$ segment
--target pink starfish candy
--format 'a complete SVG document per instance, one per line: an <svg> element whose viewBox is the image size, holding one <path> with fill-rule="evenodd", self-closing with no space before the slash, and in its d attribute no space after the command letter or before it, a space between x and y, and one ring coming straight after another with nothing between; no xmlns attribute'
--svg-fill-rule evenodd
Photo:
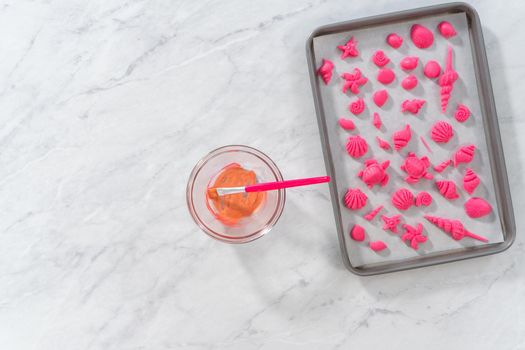
<svg viewBox="0 0 525 350"><path fill-rule="evenodd" d="M391 217L388 217L384 215L380 216L384 223L383 228L385 230L389 230L394 233L397 233L397 227L400 222L400 217L402 216L398 214Z"/></svg>
<svg viewBox="0 0 525 350"><path fill-rule="evenodd" d="M352 93L357 94L359 93L359 86L366 84L368 80L366 77L362 76L362 73L359 68L354 68L354 72L352 73L344 73L340 76L345 80L342 90L343 93L347 93L346 92L349 88Z"/></svg>
<svg viewBox="0 0 525 350"><path fill-rule="evenodd" d="M347 57L356 57L360 54L357 48L357 41L353 38L355 37L351 37L348 42L344 45L340 45L336 47L342 51L341 58L341 59L345 59Z"/></svg>
<svg viewBox="0 0 525 350"><path fill-rule="evenodd" d="M423 243L427 241L427 236L422 235L423 225L419 222L416 227L411 226L407 224L404 224L403 227L405 229L405 233L400 237L404 241L410 241L410 246L415 250L417 250L419 246L418 245L419 243Z"/></svg>

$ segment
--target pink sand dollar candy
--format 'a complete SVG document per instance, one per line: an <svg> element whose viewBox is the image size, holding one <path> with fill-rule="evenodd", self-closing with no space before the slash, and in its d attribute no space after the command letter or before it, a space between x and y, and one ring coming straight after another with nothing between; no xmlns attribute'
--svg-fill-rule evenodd
<svg viewBox="0 0 525 350"><path fill-rule="evenodd" d="M415 204L418 207L425 206L425 207L430 205L432 202L432 197L428 192L424 191L422 191L416 195Z"/></svg>
<svg viewBox="0 0 525 350"><path fill-rule="evenodd" d="M373 54L372 59L372 60L378 67L382 67L384 66L390 62L390 60L382 50L378 50Z"/></svg>
<svg viewBox="0 0 525 350"><path fill-rule="evenodd" d="M414 99L410 100L407 100L403 101L401 106L402 112L409 112L414 115L418 114L423 105L427 102L426 101L421 99Z"/></svg>
<svg viewBox="0 0 525 350"><path fill-rule="evenodd" d="M384 68L380 69L377 75L377 80L381 83L385 85L389 84L394 81L395 77L395 74L393 70L389 68Z"/></svg>
<svg viewBox="0 0 525 350"><path fill-rule="evenodd" d="M355 125L353 121L350 119L346 119L342 117L339 119L339 123L340 127L346 130L353 130L355 129Z"/></svg>
<svg viewBox="0 0 525 350"><path fill-rule="evenodd" d="M454 70L453 66L452 57L452 47L449 45L447 53L446 65L443 73L439 79L440 91L442 112L445 114L448 103L450 99L454 84L458 78L458 73Z"/></svg>
<svg viewBox="0 0 525 350"><path fill-rule="evenodd" d="M337 46L338 49L342 52L341 55L341 59L344 59L348 57L356 57L359 55L359 51L357 47L358 42L354 38L352 36L346 44Z"/></svg>
<svg viewBox="0 0 525 350"><path fill-rule="evenodd" d="M438 24L438 30L443 37L447 39L455 36L457 33L455 29L450 22L446 21L443 21Z"/></svg>
<svg viewBox="0 0 525 350"><path fill-rule="evenodd" d="M346 149L349 155L354 158L359 158L364 155L367 151L368 149L368 145L365 139L358 135L354 135L349 137L346 145Z"/></svg>
<svg viewBox="0 0 525 350"><path fill-rule="evenodd" d="M392 33L388 35L386 39L387 42L391 47L396 49L400 47L401 46L403 42L403 38L396 33Z"/></svg>
<svg viewBox="0 0 525 350"><path fill-rule="evenodd" d="M378 107L382 107L386 102L388 98L388 94L386 90L382 89L377 91L373 94L373 100L374 102Z"/></svg>
<svg viewBox="0 0 525 350"><path fill-rule="evenodd" d="M419 243L423 243L427 241L427 236L422 235L423 227L424 226L420 223L419 223L414 227L404 223L403 228L405 229L405 233L401 236L401 240L404 241L408 241L412 249L417 250L419 247Z"/></svg>
<svg viewBox="0 0 525 350"><path fill-rule="evenodd" d="M465 237L469 237L483 242L488 242L488 240L484 237L474 234L466 229L462 223L458 220L452 219L448 219L440 217L428 215L423 216L430 222L445 232L449 234L455 240L460 240Z"/></svg>
<svg viewBox="0 0 525 350"><path fill-rule="evenodd" d="M466 201L464 205L465 211L469 217L474 218L479 218L487 215L491 213L492 209L491 205L484 199L479 197L472 197Z"/></svg>
<svg viewBox="0 0 525 350"><path fill-rule="evenodd" d="M391 148L390 144L386 141L377 136L376 135L376 140L380 148L384 149L385 150L389 150Z"/></svg>
<svg viewBox="0 0 525 350"><path fill-rule="evenodd" d="M409 183L417 183L421 178L428 179L433 179L433 175L427 172L427 170L430 166L430 162L427 156L419 158L412 152L409 152L403 164L399 167L409 175L404 180Z"/></svg>
<svg viewBox="0 0 525 350"><path fill-rule="evenodd" d="M379 206L375 208L364 216L364 218L368 221L369 221L373 220L378 213L383 209L383 205L379 205Z"/></svg>
<svg viewBox="0 0 525 350"><path fill-rule="evenodd" d="M434 166L434 170L439 173L443 172L452 162L453 161L449 159L437 164L439 165Z"/></svg>
<svg viewBox="0 0 525 350"><path fill-rule="evenodd" d="M459 148L454 155L453 161L454 167L457 167L459 163L469 163L473 160L475 153L475 146L471 144L470 145L464 146Z"/></svg>
<svg viewBox="0 0 525 350"><path fill-rule="evenodd" d="M406 90L410 90L416 87L418 83L418 80L416 76L414 75L410 75L408 76L402 80L401 84L404 89Z"/></svg>
<svg viewBox="0 0 525 350"><path fill-rule="evenodd" d="M373 117L373 125L374 125L376 129L380 129L382 125L382 122L378 113L376 112L374 112Z"/></svg>
<svg viewBox="0 0 525 350"><path fill-rule="evenodd" d="M380 164L374 159L370 159L365 161L365 167L363 170L359 171L358 175L369 188L372 188L375 184L379 184L383 187L388 183L389 177L385 170L387 169L390 163L388 160Z"/></svg>
<svg viewBox="0 0 525 350"><path fill-rule="evenodd" d="M463 187L467 193L472 194L478 186L480 184L480 180L476 173L471 169L467 168L465 171L463 179Z"/></svg>
<svg viewBox="0 0 525 350"><path fill-rule="evenodd" d="M331 79L334 66L333 62L329 60L325 59L322 60L322 65L319 67L317 71L318 75L320 75L322 79L326 86L330 81Z"/></svg>
<svg viewBox="0 0 525 350"><path fill-rule="evenodd" d="M357 94L360 92L359 87L367 83L368 79L364 76L359 68L354 68L353 73L344 73L340 76L345 81L342 88L342 92L345 93L349 89L352 93Z"/></svg>
<svg viewBox="0 0 525 350"><path fill-rule="evenodd" d="M365 206L367 201L367 196L360 189L356 188L355 189L349 188L346 193L344 197L344 202L346 207L352 210L357 210Z"/></svg>
<svg viewBox="0 0 525 350"><path fill-rule="evenodd" d="M432 126L431 133L431 139L438 143L446 143L452 138L453 134L453 130L452 125L445 121L438 121Z"/></svg>
<svg viewBox="0 0 525 350"><path fill-rule="evenodd" d="M400 150L406 146L410 140L412 133L411 135L410 125L406 124L405 128L398 131L394 132L392 137L395 151L396 150Z"/></svg>
<svg viewBox="0 0 525 350"><path fill-rule="evenodd" d="M417 56L406 56L401 60L400 65L403 70L412 70L416 68L419 60Z"/></svg>
<svg viewBox="0 0 525 350"><path fill-rule="evenodd" d="M454 182L449 180L439 180L435 182L438 190L443 197L449 200L453 200L459 198L459 196L457 192L456 186Z"/></svg>
<svg viewBox="0 0 525 350"><path fill-rule="evenodd" d="M398 233L397 229L400 222L401 215L398 214L391 217L388 217L384 215L380 216L384 224L383 225L383 230L388 230L394 233Z"/></svg>
<svg viewBox="0 0 525 350"><path fill-rule="evenodd" d="M434 60L430 60L425 64L424 69L424 74L427 78L432 79L436 78L440 75L441 71L441 68L438 62Z"/></svg>
<svg viewBox="0 0 525 350"><path fill-rule="evenodd" d="M383 241L379 240L377 241L375 241L369 242L369 246L372 250L377 252L380 251L381 251L387 248L387 246Z"/></svg>
<svg viewBox="0 0 525 350"><path fill-rule="evenodd" d="M409 209L413 204L414 206L414 197L412 193L408 189L404 188L399 189L393 193L391 200L392 204L398 209L401 210L405 210Z"/></svg>
<svg viewBox="0 0 525 350"><path fill-rule="evenodd" d="M348 108L351 113L355 115L359 115L360 114L364 111L365 107L365 104L363 99L361 98L359 98L349 104Z"/></svg>
<svg viewBox="0 0 525 350"><path fill-rule="evenodd" d="M410 33L411 39L415 46L421 49L427 48L431 46L434 40L434 35L429 29L422 25L418 24L414 24L411 28L411 32Z"/></svg>
<svg viewBox="0 0 525 350"><path fill-rule="evenodd" d="M471 113L467 106L463 105L464 104L459 104L454 114L454 116L457 121L462 123L469 119Z"/></svg>
<svg viewBox="0 0 525 350"><path fill-rule="evenodd" d="M353 240L358 241L363 241L365 238L365 229L361 226L357 224L355 224L352 228L350 232L350 236Z"/></svg>

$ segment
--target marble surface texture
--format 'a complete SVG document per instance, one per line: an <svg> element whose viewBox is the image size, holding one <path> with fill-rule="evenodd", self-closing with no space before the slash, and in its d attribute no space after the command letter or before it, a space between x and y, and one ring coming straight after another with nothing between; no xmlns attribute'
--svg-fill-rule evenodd
<svg viewBox="0 0 525 350"><path fill-rule="evenodd" d="M525 204L525 117L523 113L525 36L524 1L472 1L482 19L517 221L517 241L504 254L406 272L363 278L351 274L342 266L328 191L324 186L288 191L286 209L272 233L249 245L235 246L218 243L199 231L188 214L185 201L185 184L195 162L211 149L236 142L257 147L273 158L287 178L321 174L324 168L306 65L304 42L312 30L318 25L434 3L438 1L249 1L137 0L121 1L35 0L0 1L0 349L303 349L525 349L525 268L522 208Z"/></svg>

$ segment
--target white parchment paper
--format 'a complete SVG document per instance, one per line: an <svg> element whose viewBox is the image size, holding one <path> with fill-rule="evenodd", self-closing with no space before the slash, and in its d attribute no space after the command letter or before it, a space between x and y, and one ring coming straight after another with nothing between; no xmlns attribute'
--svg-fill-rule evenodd
<svg viewBox="0 0 525 350"><path fill-rule="evenodd" d="M328 86L319 81L337 179L339 195L341 202L348 187L358 187L369 196L366 208L353 212L341 205L343 225L346 235L355 222L362 225L368 233L364 243L346 239L349 257L354 266L360 266L394 261L484 244L469 238L456 241L424 219L424 214L460 219L468 230L488 238L489 244L503 241L502 229L496 206L496 202L480 108L466 15L461 13L443 16L429 17L416 21L407 21L318 37L314 39L314 50L318 68L323 58L331 59L335 66L333 77ZM474 161L468 165L463 164L456 168L450 167L441 174L431 171L437 179L453 180L457 185L460 198L454 201L445 200L436 189L434 181L422 179L416 184L408 184L404 181L405 173L399 168L409 150L420 156L428 155L433 165L449 159L460 146L473 143L477 148ZM438 81L426 78L423 73L424 63L432 59L438 61L444 69L448 44L453 47L455 68L459 75L445 115L441 111ZM462 208L469 196L462 186L462 178L466 167L470 167L479 175L481 183L472 196L483 197L495 208L489 216L479 219L470 219ZM398 236L382 229L381 213L390 216L399 213L403 216L402 222L415 226L419 221L424 227L424 234L430 238L416 252L399 239L403 230L400 224ZM357 176L365 160L372 157L380 161L391 160L389 171L390 181L386 187L375 186L370 190ZM400 187L407 187L415 194L424 190L432 194L433 204L429 207L413 207L407 211L399 212L390 202L391 194ZM385 151L379 148L375 139L376 135L392 143L391 138L392 133L404 127L408 122L412 129L412 140L401 152ZM394 69L397 78L392 84L385 86L376 80L378 69L370 59L377 49L382 49L392 61L386 66ZM353 67L358 67L369 80L357 96L349 92L342 94L341 89L344 81L339 76L344 72L353 72ZM434 31L435 43L428 49L419 49L412 44L409 33L413 23L419 23ZM430 127L438 120L446 120L454 127L455 136L445 145L435 143L429 136ZM369 152L359 160L352 159L347 153L345 148L347 137L352 134L359 134L366 139L369 145ZM345 43L352 35L357 39L360 56L341 60L337 46ZM427 102L417 116L401 112L401 101L414 98L424 98ZM437 32L437 24L444 19L453 24L459 34L447 41ZM457 122L452 116L459 102L468 106L472 113L471 119L462 124ZM417 68L408 74L399 67L400 60L408 55L418 56L420 60ZM348 110L348 104L358 97L363 97L367 106L365 112L355 118ZM384 88L389 92L389 100L381 109L372 102L372 92ZM390 32L396 32L404 38L403 46L396 50L386 44L385 39ZM412 91L405 91L401 86L402 79L410 74L415 74L420 82ZM345 131L338 126L339 117L352 118L357 128L352 131ZM377 253L367 247L370 240L383 240L388 246L387 250ZM366 221L363 216L381 203L386 206L372 222ZM372 123L373 112L379 112L383 123L381 130L377 130ZM428 152L420 140L421 134L431 147L432 153Z"/></svg>

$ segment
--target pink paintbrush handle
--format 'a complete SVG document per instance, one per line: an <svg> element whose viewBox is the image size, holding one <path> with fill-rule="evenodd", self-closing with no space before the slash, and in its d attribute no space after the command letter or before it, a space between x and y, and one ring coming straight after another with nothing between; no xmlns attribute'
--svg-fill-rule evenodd
<svg viewBox="0 0 525 350"><path fill-rule="evenodd" d="M263 191L276 190L286 188L301 186L323 183L331 181L329 176L323 176L321 177L317 177L301 179L289 180L275 182L261 183L253 185L246 186L245 189L246 192L259 192Z"/></svg>

